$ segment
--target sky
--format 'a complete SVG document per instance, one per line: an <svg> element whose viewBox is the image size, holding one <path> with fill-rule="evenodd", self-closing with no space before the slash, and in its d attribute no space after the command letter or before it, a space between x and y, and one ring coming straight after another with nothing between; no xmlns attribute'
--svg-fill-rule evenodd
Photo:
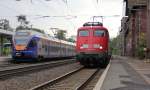
<svg viewBox="0 0 150 90"><path fill-rule="evenodd" d="M27 17L27 19L33 27L38 28L45 30L46 33L50 33L52 36L52 30L49 29L51 28L59 28L67 31L67 36L76 35L77 33L77 29L83 25L83 23L90 21L93 21L93 18L91 17L96 16L104 16L103 21L104 26L109 29L110 37L112 38L116 37L118 34L121 23L121 19L123 15L123 0L19 0L0 0L0 11L1 11L0 15L0 19L8 19L10 22L10 26L14 28L15 28L20 24L17 22L17 18L16 16L22 15L26 15ZM102 22L102 18L98 17L96 18L94 18L94 21L98 21ZM54 16L52 17L48 17L42 18L42 16ZM60 17L60 16L64 16L65 17Z"/></svg>

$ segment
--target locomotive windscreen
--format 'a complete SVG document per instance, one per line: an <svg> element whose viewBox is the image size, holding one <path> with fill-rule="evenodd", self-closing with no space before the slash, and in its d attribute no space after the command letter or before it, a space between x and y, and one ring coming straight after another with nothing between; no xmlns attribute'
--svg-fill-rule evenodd
<svg viewBox="0 0 150 90"><path fill-rule="evenodd" d="M14 36L14 41L16 45L27 45L27 44L30 34L29 32L16 32Z"/></svg>
<svg viewBox="0 0 150 90"><path fill-rule="evenodd" d="M79 30L79 36L89 36L89 31L85 30L81 30L80 32Z"/></svg>
<svg viewBox="0 0 150 90"><path fill-rule="evenodd" d="M98 36L103 37L105 35L105 31L103 30L95 30L94 32L94 36Z"/></svg>
<svg viewBox="0 0 150 90"><path fill-rule="evenodd" d="M16 32L16 36L28 36L29 34L29 32Z"/></svg>
<svg viewBox="0 0 150 90"><path fill-rule="evenodd" d="M15 38L15 44L18 45L25 45L27 43L28 39L24 38Z"/></svg>

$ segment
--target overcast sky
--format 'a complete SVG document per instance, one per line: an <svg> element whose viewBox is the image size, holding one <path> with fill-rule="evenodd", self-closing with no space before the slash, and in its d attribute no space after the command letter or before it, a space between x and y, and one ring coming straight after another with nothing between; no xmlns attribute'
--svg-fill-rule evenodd
<svg viewBox="0 0 150 90"><path fill-rule="evenodd" d="M0 0L0 11L1 11L0 15L0 19L1 19L5 18L9 20L12 27L15 28L18 24L16 16L21 15L27 15L27 20L35 27L46 30L44 31L47 32L52 32L48 29L53 27L56 28L60 28L68 31L68 36L75 35L76 35L77 28L81 27L84 22L93 21L92 16L105 16L103 20L104 25L107 29L108 28L110 35L111 38L117 36L119 30L121 17L122 17L123 9L123 0L98 0L98 2L97 4L97 0L67 0L67 2L66 4L65 2L66 0L23 0L19 1L13 0ZM55 17L39 18L42 16L68 16L66 17ZM95 18L95 21L102 21L102 19L100 18ZM116 16L116 15L120 15L121 16Z"/></svg>

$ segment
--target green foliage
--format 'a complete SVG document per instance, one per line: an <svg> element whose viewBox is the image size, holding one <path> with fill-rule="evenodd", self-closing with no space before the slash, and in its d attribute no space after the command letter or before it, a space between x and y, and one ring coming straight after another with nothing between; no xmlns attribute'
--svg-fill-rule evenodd
<svg viewBox="0 0 150 90"><path fill-rule="evenodd" d="M21 21L26 21L26 16L24 15L19 15L21 16L17 16L18 18L19 23Z"/></svg>
<svg viewBox="0 0 150 90"><path fill-rule="evenodd" d="M75 43L75 40L72 38L68 38L67 41L69 42L71 42Z"/></svg>
<svg viewBox="0 0 150 90"><path fill-rule="evenodd" d="M145 57L145 53L144 48L146 48L146 40L145 33L140 33L139 37L139 41L138 45L137 50L136 52L139 58L142 59Z"/></svg>
<svg viewBox="0 0 150 90"><path fill-rule="evenodd" d="M4 37L1 39L0 38L0 42L4 43L3 44L1 49L0 47L0 52L3 53L1 54L6 56L9 55L11 52L11 46L5 46L6 43L10 43L10 40L8 38Z"/></svg>
<svg viewBox="0 0 150 90"><path fill-rule="evenodd" d="M117 37L110 40L110 46L109 44L110 48L110 49L112 53L113 54L118 55L120 51L119 50L118 43L119 45L118 41L119 43L119 37Z"/></svg>
<svg viewBox="0 0 150 90"><path fill-rule="evenodd" d="M56 32L56 36L55 37L62 40L66 40L66 31L62 30L60 30Z"/></svg>
<svg viewBox="0 0 150 90"><path fill-rule="evenodd" d="M4 47L2 52L4 53L2 54L7 56L11 54L11 47Z"/></svg>
<svg viewBox="0 0 150 90"><path fill-rule="evenodd" d="M1 29L8 30L10 26L9 21L6 19L0 19L0 27Z"/></svg>
<svg viewBox="0 0 150 90"><path fill-rule="evenodd" d="M69 36L71 37L67 38L67 41L70 42L75 43L76 42L75 38L76 40L76 36Z"/></svg>

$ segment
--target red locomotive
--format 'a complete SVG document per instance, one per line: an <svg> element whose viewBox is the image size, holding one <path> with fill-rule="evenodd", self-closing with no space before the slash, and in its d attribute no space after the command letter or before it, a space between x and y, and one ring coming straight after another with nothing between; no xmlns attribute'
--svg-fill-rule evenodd
<svg viewBox="0 0 150 90"><path fill-rule="evenodd" d="M103 27L103 24L99 22L88 22L84 24L83 23L83 27L80 27L78 30L76 46L77 58L77 59L82 65L87 66L99 66L106 67L109 62L110 57L109 52L109 34L107 28Z"/></svg>

